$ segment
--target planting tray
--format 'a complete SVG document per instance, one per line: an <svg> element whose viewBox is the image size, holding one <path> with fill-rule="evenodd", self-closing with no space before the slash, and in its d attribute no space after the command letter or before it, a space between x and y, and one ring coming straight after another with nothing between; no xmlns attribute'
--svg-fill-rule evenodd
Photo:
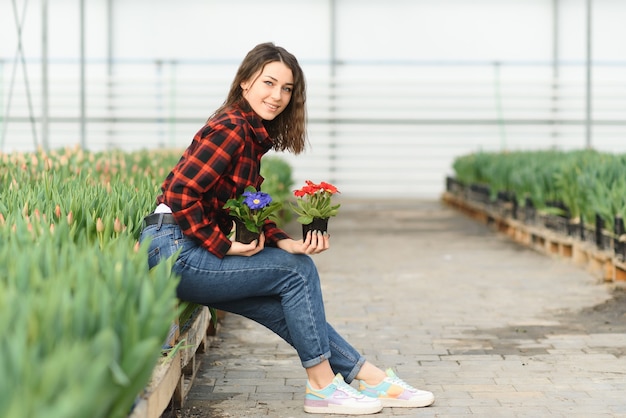
<svg viewBox="0 0 626 418"><path fill-rule="evenodd" d="M603 234L602 238L604 246L599 249L594 240L581 240L579 236L571 236L561 229L550 229L541 222L535 225L530 225L498 214L487 210L481 205L467 200L461 196L445 192L442 197L443 202L468 215L477 221L484 223L507 235L515 241L548 255L570 259L577 265L586 269L601 280L626 283L626 264L616 256L612 248L612 241L609 234Z"/></svg>
<svg viewBox="0 0 626 418"><path fill-rule="evenodd" d="M200 364L198 354L205 352L208 347L207 334L212 319L208 307L199 307L193 314L191 318L183 328L177 340L182 342L181 346L172 357L164 357L160 359L152 374L151 380L132 411L128 418L159 418L172 402L182 407L186 396L191 388Z"/></svg>
<svg viewBox="0 0 626 418"><path fill-rule="evenodd" d="M135 406L128 418L159 418L163 413L170 403L176 388L180 385L182 380L181 353L177 352L173 357L162 357L154 370L149 384Z"/></svg>
<svg viewBox="0 0 626 418"><path fill-rule="evenodd" d="M204 353L208 347L207 340L207 335L211 319L211 315L207 307L201 307L194 312L189 327L184 328L178 340L183 342L180 352L181 356L182 378L174 393L174 400L178 405L182 406L195 378L200 365L200 360L197 355L199 353Z"/></svg>

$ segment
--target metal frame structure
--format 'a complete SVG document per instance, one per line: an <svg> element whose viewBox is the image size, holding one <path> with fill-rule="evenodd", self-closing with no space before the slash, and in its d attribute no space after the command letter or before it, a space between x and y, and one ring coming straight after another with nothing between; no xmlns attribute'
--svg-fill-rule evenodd
<svg viewBox="0 0 626 418"><path fill-rule="evenodd" d="M7 126L10 120L12 98L17 68L21 63L29 108L29 116L34 146L49 149L49 97L48 14L49 4L48 0L41 0L42 43L41 72L42 87L41 92L41 118L40 122L41 136L37 134L37 128L22 39L22 30L26 17L26 7L29 0L25 0L20 14L16 0L11 0L17 34L17 44L10 83L7 108L3 116L0 134L0 151L4 148ZM586 84L585 143L587 148L591 148L593 143L593 99L592 94L593 72L592 50L593 32L592 22L593 0L586 0ZM80 20L79 46L80 50L79 63L80 105L78 122L80 126L80 143L83 148L87 147L86 72L85 43L85 0L79 0ZM337 15L337 0L328 0L330 27L329 64L330 78L329 95L330 111L332 115L336 92L334 87L337 67L340 63L337 56ZM552 65L553 79L553 115L556 124L559 111L560 70L559 65L559 8L560 0L553 0L553 61ZM108 94L109 106L113 106L113 95L112 91L114 66L114 56L112 35L113 25L114 0L106 0L107 20L107 72L109 92ZM329 135L334 136L336 131L332 123Z"/></svg>

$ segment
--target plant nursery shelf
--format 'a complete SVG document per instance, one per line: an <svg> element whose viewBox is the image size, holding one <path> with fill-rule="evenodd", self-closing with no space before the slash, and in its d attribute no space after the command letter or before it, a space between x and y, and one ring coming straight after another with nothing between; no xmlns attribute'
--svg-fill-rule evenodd
<svg viewBox="0 0 626 418"><path fill-rule="evenodd" d="M445 192L442 196L442 202L464 213L477 221L491 226L498 231L508 236L514 241L548 255L570 260L576 265L587 270L596 277L605 281L620 283L626 283L626 263L610 251L601 249L587 241L563 234L539 225L530 225L512 217L504 210L491 207L483 202L473 202L458 194L449 192Z"/></svg>
<svg viewBox="0 0 626 418"><path fill-rule="evenodd" d="M174 354L161 358L154 370L149 384L135 406L128 418L159 418L171 403L182 406L195 378L200 365L198 354L205 352L208 347L207 340L207 333L210 327L211 315L208 308L202 307L197 309L186 327L182 331L177 340L182 345Z"/></svg>

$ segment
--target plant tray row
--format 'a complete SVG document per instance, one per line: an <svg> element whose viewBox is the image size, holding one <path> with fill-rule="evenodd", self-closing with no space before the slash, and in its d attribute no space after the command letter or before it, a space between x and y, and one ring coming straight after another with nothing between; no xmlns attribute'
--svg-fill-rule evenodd
<svg viewBox="0 0 626 418"><path fill-rule="evenodd" d="M180 347L171 351L168 355L161 358L154 369L150 382L140 397L128 418L160 418L171 403L182 407L195 378L200 365L198 354L205 352L208 347L207 334L212 333L211 320L211 315L207 307L198 307L187 325L179 335L175 337L176 342L180 343Z"/></svg>
<svg viewBox="0 0 626 418"><path fill-rule="evenodd" d="M460 190L456 188L445 192L442 197L443 202L454 208L487 225L493 226L497 230L505 234L515 241L519 243L549 255L570 259L577 265L585 268L595 276L605 281L626 282L626 266L623 255L616 252L614 234L589 228L580 229L570 225L565 218L521 211L514 213L516 209L510 202L496 202L482 198L478 201L465 190Z"/></svg>

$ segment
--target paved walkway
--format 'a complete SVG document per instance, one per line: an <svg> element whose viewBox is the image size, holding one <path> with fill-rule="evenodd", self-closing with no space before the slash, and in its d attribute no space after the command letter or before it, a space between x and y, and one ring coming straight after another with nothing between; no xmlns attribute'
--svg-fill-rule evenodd
<svg viewBox="0 0 626 418"><path fill-rule="evenodd" d="M332 249L315 257L322 277L328 320L375 364L394 367L398 374L413 385L435 392L436 404L426 409L384 409L377 417L460 417L470 415L485 417L626 417L626 317L621 310L611 308L613 293L621 293L568 262L554 259L521 246L435 201L369 202L345 201L339 216L331 221ZM235 315L227 315L219 334L203 359L203 366L183 409L174 413L179 417L313 417L302 412L305 375L293 350L266 329Z"/></svg>

